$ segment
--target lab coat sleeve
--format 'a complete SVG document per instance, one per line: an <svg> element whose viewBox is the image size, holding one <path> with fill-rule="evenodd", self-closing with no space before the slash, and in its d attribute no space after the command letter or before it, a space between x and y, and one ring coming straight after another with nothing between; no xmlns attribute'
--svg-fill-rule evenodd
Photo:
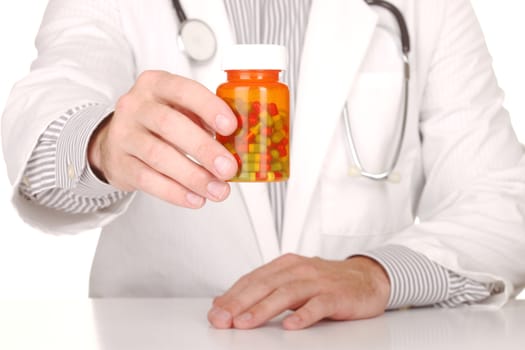
<svg viewBox="0 0 525 350"><path fill-rule="evenodd" d="M28 161L40 137L48 126L71 108L90 104L112 108L119 97L133 85L135 74L135 68L132 50L122 32L118 8L114 0L51 0L48 5L36 41L38 56L32 65L30 74L15 85L9 98L2 120L2 133L3 147L9 178L14 188L12 200L19 213L26 222L48 232L55 233L73 233L101 226L109 222L126 209L131 197L103 210L94 213L73 215L46 208L24 198L17 189L21 180Z"/></svg>
<svg viewBox="0 0 525 350"><path fill-rule="evenodd" d="M422 141L422 159L426 181L420 200L418 210L420 224L409 227L395 236L389 243L402 245L426 256L436 263L460 275L485 284L493 283L500 292L494 294L479 304L500 306L525 285L525 151L513 131L508 114L502 106L503 94L499 88L492 69L491 60L479 25L469 1L465 0L448 0L438 45L433 55L433 61L427 76L420 117L420 133Z"/></svg>

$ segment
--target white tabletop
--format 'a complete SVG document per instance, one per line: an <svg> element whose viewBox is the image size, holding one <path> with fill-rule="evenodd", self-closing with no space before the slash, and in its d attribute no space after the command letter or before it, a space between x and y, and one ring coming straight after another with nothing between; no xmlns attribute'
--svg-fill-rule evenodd
<svg viewBox="0 0 525 350"><path fill-rule="evenodd" d="M229 350L244 349L256 350L295 349L301 350L312 349L348 349L370 350L379 349L422 350L443 349L452 350L525 349L525 301L515 301L497 311L483 311L467 308L450 310L438 309L418 309L390 312L375 319L346 322L323 322L306 330L298 331L286 331L281 328L279 318L258 329L246 331L238 330L217 330L209 327L206 316L210 303L210 299L109 299L105 300L65 301L0 301L0 349L12 350L31 349L76 350L80 349L105 350L221 349Z"/></svg>

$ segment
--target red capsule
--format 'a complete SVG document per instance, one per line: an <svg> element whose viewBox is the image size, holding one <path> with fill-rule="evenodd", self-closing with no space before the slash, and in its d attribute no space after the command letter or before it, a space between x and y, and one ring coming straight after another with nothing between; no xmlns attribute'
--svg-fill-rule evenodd
<svg viewBox="0 0 525 350"><path fill-rule="evenodd" d="M256 172L256 180L260 181L264 181L268 178L268 174L265 172Z"/></svg>
<svg viewBox="0 0 525 350"><path fill-rule="evenodd" d="M251 111L258 114L261 112L261 103L258 101L256 101L252 103L252 107Z"/></svg>
<svg viewBox="0 0 525 350"><path fill-rule="evenodd" d="M259 118L258 113L252 112L250 112L248 116L248 123L249 127L252 127L258 124L259 122Z"/></svg>
<svg viewBox="0 0 525 350"><path fill-rule="evenodd" d="M271 115L269 116L274 116L279 114L279 112L276 104L274 103L270 103L267 108L268 112Z"/></svg>
<svg viewBox="0 0 525 350"><path fill-rule="evenodd" d="M256 138L255 132L254 134L252 131L250 131L247 136L246 139L248 143L254 143Z"/></svg>
<svg viewBox="0 0 525 350"><path fill-rule="evenodd" d="M282 144L278 144L277 147L277 149L279 152L280 157L285 157L287 155L287 151L286 146Z"/></svg>
<svg viewBox="0 0 525 350"><path fill-rule="evenodd" d="M272 134L273 130L273 128L271 127L266 127L261 130L262 135L268 136Z"/></svg>

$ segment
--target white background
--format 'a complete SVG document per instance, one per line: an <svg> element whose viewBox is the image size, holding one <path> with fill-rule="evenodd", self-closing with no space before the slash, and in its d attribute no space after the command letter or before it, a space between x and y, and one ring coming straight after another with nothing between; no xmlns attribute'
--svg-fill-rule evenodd
<svg viewBox="0 0 525 350"><path fill-rule="evenodd" d="M19 219L9 202L11 189L7 179L4 161L0 165L0 298L75 298L87 296L88 279L90 266L98 236L98 232L89 232L75 236L65 236L57 237L44 234L30 228ZM485 32L488 45L494 58L494 65L500 84L507 93L506 107L510 110L514 126L521 141L525 144L525 97L522 87L525 77L525 47L523 34L525 29L523 2L518 0L472 0ZM6 99L13 84L27 73L30 63L36 54L33 43L46 4L45 0L0 1L0 42L2 46L0 54L0 111L4 108Z"/></svg>

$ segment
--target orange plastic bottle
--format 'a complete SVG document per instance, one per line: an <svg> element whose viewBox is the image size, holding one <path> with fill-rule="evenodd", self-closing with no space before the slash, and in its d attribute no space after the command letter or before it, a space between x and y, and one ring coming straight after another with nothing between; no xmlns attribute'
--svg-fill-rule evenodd
<svg viewBox="0 0 525 350"><path fill-rule="evenodd" d="M279 74L286 66L286 51L283 46L273 45L235 45L228 50L223 58L223 68L227 73L227 82L219 86L217 90L217 95L227 102L237 116L238 126L237 130L230 136L217 135L217 140L221 143L232 153L239 163L239 170L236 176L229 181L239 182L270 182L288 180L289 173L289 91L287 86L279 81Z"/></svg>

